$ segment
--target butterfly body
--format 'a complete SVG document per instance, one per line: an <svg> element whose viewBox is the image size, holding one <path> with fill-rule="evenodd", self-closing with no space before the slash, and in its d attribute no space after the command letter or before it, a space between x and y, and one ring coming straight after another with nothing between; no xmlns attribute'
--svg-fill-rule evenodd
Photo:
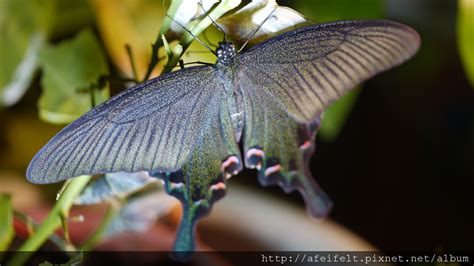
<svg viewBox="0 0 474 266"><path fill-rule="evenodd" d="M213 66L221 82L221 86L215 89L225 89L225 95L228 111L230 115L234 131L234 135L238 143L241 137L244 124L244 117L243 94L241 86L239 84L240 66L237 52L234 45L232 43L224 41L225 42L220 42L218 48L216 49L217 59L216 64Z"/></svg>
<svg viewBox="0 0 474 266"><path fill-rule="evenodd" d="M118 94L67 126L45 145L32 160L27 172L28 179L35 183L50 183L80 175L123 171L128 172L146 171L164 181L166 191L180 200L183 206L183 218L174 249L184 251L193 249L193 231L197 220L210 211L213 203L225 194L228 179L245 168L257 169L259 182L264 185L279 184L287 193L297 189L306 201L310 215L317 217L325 217L331 208L331 202L312 177L308 167L321 114L328 106L358 84L381 72L403 63L416 53L420 44L419 36L413 29L395 22L378 20L336 22L309 26L282 34L257 45L239 54L230 42L221 42L216 53L218 57L215 65L192 67L163 75Z"/></svg>

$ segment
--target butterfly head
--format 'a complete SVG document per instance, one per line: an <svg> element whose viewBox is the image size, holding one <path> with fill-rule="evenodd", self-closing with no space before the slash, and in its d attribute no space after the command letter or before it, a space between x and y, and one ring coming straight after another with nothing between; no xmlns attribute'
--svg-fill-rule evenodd
<svg viewBox="0 0 474 266"><path fill-rule="evenodd" d="M216 53L218 58L218 62L220 62L224 64L228 64L232 62L236 56L236 51L235 47L232 43L225 41L221 42L220 41L217 49L216 48Z"/></svg>

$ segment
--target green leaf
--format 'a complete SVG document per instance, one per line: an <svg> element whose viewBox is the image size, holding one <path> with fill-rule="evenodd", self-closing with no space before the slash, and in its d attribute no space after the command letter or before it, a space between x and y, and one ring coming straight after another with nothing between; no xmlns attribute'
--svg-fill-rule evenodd
<svg viewBox="0 0 474 266"><path fill-rule="evenodd" d="M324 113L321 126L318 132L318 136L322 137L325 141L334 141L339 135L351 111L357 100L359 94L361 90L360 88L356 88L341 98L327 109Z"/></svg>
<svg viewBox="0 0 474 266"><path fill-rule="evenodd" d="M74 200L80 193L90 180L92 176L79 176L69 180L67 185L51 211L38 227L34 233L18 248L16 253L12 256L7 265L24 265L29 258L35 253L33 251L38 250L49 237L54 233L57 228L61 226L61 217L67 217Z"/></svg>
<svg viewBox="0 0 474 266"><path fill-rule="evenodd" d="M79 31L87 27L94 27L96 22L93 11L89 2L84 0L75 1L67 0L47 0L50 2L55 2L55 7L54 18L52 21L50 28L50 35L54 38L65 36L70 36L74 33Z"/></svg>
<svg viewBox="0 0 474 266"><path fill-rule="evenodd" d="M474 22L474 0L459 0L458 9L458 44L461 56L461 59L464 65L465 71L468 79L474 88Z"/></svg>
<svg viewBox="0 0 474 266"><path fill-rule="evenodd" d="M11 200L11 195L7 194L0 194L0 218L1 216L0 223L0 251L6 251L14 237L13 218L13 210Z"/></svg>
<svg viewBox="0 0 474 266"><path fill-rule="evenodd" d="M43 68L43 76L41 82L43 91L39 101L39 112L40 118L48 122L60 124L71 122L96 105L106 100L109 96L108 86L99 87L99 78L109 73L105 56L95 35L89 30L83 30L74 39L64 41L54 46L49 46L42 50L40 54L41 64Z"/></svg>
<svg viewBox="0 0 474 266"><path fill-rule="evenodd" d="M167 40L166 39L165 35L162 35L162 39L164 48L168 58L171 58L173 55L173 51L170 46Z"/></svg>
<svg viewBox="0 0 474 266"><path fill-rule="evenodd" d="M257 43L276 35L290 30L307 23L305 18L296 11L288 7L278 5L276 0L254 0L237 11L219 19L217 22L220 27L229 35L243 42L247 41L248 37L250 43Z"/></svg>
<svg viewBox="0 0 474 266"><path fill-rule="evenodd" d="M211 18L214 22L215 21L227 12L235 8L240 4L241 0L221 0L208 14L208 15L201 19L192 21L189 25L182 25L186 27L190 27L190 32L184 32L180 40L179 44L182 48L182 51L186 51L187 49L195 38L194 36L197 36L212 24ZM163 71L163 73L170 72L178 62L182 54L170 58L168 62ZM160 32L165 31L166 25L170 26L165 22L170 19L165 17L165 21Z"/></svg>
<svg viewBox="0 0 474 266"><path fill-rule="evenodd" d="M165 16L165 7L171 1L143 0L88 0L87 2L92 8L95 19L95 26L100 34L101 39L110 59L124 76L147 80L150 75L154 77L158 75L164 65L164 60L159 60L158 55L158 50L162 46L161 37L164 34L168 31L171 21ZM128 45L133 52L134 63L138 76L135 77L129 55L124 47ZM168 24L165 31L157 32L161 25L160 18L163 18ZM149 45L160 41L161 45L157 46L153 45L151 50ZM142 79L146 71L150 71L146 79ZM174 0L172 0L170 8L174 6L177 7ZM167 35L168 41L172 40ZM172 16L171 11L167 12ZM153 59L150 58L153 52Z"/></svg>
<svg viewBox="0 0 474 266"><path fill-rule="evenodd" d="M28 0L2 0L0 3L0 100L0 106L9 106L15 104L24 94L32 81L35 71L38 67L38 54L43 45L45 44L54 6L54 1Z"/></svg>
<svg viewBox="0 0 474 266"><path fill-rule="evenodd" d="M202 0L198 1L176 0L172 0L169 8L167 14L173 18L170 25L170 30L176 33L182 34L187 31L182 26L191 27L193 23L195 23L204 17L206 12L207 11L211 10L214 5L220 1L214 0Z"/></svg>
<svg viewBox="0 0 474 266"><path fill-rule="evenodd" d="M235 8L240 4L241 0L222 0L213 10L209 12L208 16L204 17L203 19L198 21L196 20L194 25L192 25L191 31L194 36L198 35L213 23L210 18L215 21L227 12ZM186 32L183 36L180 42L184 49L185 50L194 39L192 35Z"/></svg>
<svg viewBox="0 0 474 266"><path fill-rule="evenodd" d="M382 18L384 13L384 8L385 0L340 0L336 1L332 0L317 0L309 1L299 0L294 2L300 11L317 22L324 22L347 19L373 19Z"/></svg>

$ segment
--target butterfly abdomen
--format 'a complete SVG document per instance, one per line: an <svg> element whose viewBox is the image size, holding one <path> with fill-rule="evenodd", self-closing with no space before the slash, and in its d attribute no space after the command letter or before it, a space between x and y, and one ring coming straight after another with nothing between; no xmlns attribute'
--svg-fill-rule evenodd
<svg viewBox="0 0 474 266"><path fill-rule="evenodd" d="M228 56L227 61L222 61L221 57L218 58L215 68L218 73L219 78L223 88L224 92L225 101L227 110L230 115L233 131L234 129L234 135L237 142L241 139L244 123L244 109L242 97L242 89L239 84L238 72L239 64L235 52L234 52L233 56Z"/></svg>

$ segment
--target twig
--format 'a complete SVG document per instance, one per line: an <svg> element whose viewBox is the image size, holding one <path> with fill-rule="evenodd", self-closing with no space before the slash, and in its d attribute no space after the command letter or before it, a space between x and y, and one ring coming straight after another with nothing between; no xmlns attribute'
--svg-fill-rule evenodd
<svg viewBox="0 0 474 266"><path fill-rule="evenodd" d="M33 251L38 250L56 229L61 226L61 220L60 216L68 217L70 209L74 200L80 193L87 184L91 178L91 176L79 176L71 180L67 187L64 190L60 197L51 211L41 225L37 229L34 234L25 241L18 249L13 258L6 264L10 266L23 265L33 255Z"/></svg>
<svg viewBox="0 0 474 266"><path fill-rule="evenodd" d="M85 251L89 251L93 249L99 242L102 238L108 227L112 221L116 216L118 213L120 209L120 205L116 202L112 202L103 218L99 226L96 230L79 248L80 250Z"/></svg>
<svg viewBox="0 0 474 266"><path fill-rule="evenodd" d="M26 214L17 210L14 210L14 213L15 217L23 222L27 228L28 235L33 235L35 231L40 225L34 220ZM68 245L65 241L65 240L54 234L53 234L49 236L49 240L55 244L63 251L70 251L70 247Z"/></svg>
<svg viewBox="0 0 474 266"><path fill-rule="evenodd" d="M133 74L133 78L136 80L138 80L138 73L136 67L135 59L133 54L131 46L128 44L125 45L125 46L127 53L129 57L130 62Z"/></svg>
<svg viewBox="0 0 474 266"><path fill-rule="evenodd" d="M147 71L142 81L143 82L149 79L149 77L159 61L158 52L160 47L164 46L163 45L162 35L166 34L171 26L172 20L167 16L164 16L163 22L159 32L154 43L151 45L152 51L150 62L149 67L148 65ZM174 17L177 12L179 7L183 1L176 0L171 2L171 4L167 12L169 16Z"/></svg>

